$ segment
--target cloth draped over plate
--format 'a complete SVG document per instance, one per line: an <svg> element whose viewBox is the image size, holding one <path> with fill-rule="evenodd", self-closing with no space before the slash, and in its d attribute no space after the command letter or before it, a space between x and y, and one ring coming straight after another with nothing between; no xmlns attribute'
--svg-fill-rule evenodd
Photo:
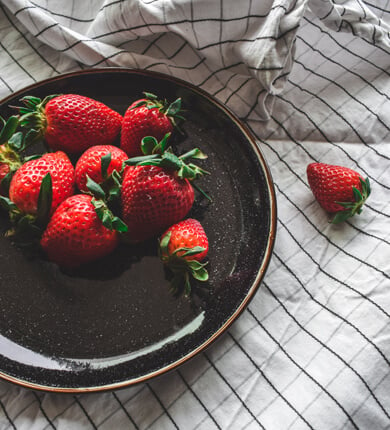
<svg viewBox="0 0 390 430"><path fill-rule="evenodd" d="M222 429L386 429L390 422L390 333L389 328L390 306L389 178L390 104L390 10L387 0L341 0L217 1L195 0L68 0L0 0L0 93L2 97L37 81L63 73L88 68L118 66L162 72L189 81L214 95L234 112L252 129L270 166L278 198L278 233L274 255L261 289L242 316L217 343L178 370L156 380L116 392L90 395L64 396L32 392L0 382L0 428L5 429L82 429L87 428ZM314 200L305 178L306 165L315 160L352 167L371 179L373 193L361 215L337 227L328 224L327 216Z"/></svg>

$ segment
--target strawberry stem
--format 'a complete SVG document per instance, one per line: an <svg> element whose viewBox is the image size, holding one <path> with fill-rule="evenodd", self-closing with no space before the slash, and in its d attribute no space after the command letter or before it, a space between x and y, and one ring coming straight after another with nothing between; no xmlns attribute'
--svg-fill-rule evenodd
<svg viewBox="0 0 390 430"><path fill-rule="evenodd" d="M351 202L341 202L335 201L346 210L342 210L336 213L330 221L330 223L337 224L347 220L355 215L361 213L364 205L371 192L370 182L368 178L364 179L360 177L361 191L355 187L352 188L353 194L355 201Z"/></svg>

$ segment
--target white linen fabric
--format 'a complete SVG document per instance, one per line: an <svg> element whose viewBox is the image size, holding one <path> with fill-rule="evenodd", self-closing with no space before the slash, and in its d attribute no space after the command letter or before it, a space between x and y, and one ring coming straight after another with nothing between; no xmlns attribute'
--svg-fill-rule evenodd
<svg viewBox="0 0 390 430"><path fill-rule="evenodd" d="M390 118L390 39L389 30L390 8L388 0L277 0L273 1L233 0L82 0L0 0L0 93L2 97L29 84L65 72L94 67L119 66L158 71L182 78L208 91L235 112L253 130L273 174L278 201L278 232L272 261L260 289L244 313L216 343L177 370L143 384L113 392L79 395L62 395L31 391L0 381L0 429L189 429L383 429L390 428L390 204L389 200ZM315 201L306 181L306 165L314 160L349 166L371 179L372 193L362 214L338 226L330 225L324 212Z"/></svg>

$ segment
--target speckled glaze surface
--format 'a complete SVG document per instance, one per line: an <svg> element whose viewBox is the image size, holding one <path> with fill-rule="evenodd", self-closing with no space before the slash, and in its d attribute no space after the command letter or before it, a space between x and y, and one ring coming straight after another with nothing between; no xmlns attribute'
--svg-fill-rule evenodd
<svg viewBox="0 0 390 430"><path fill-rule="evenodd" d="M185 82L157 73L123 69L95 69L59 76L31 86L3 100L0 105L0 115L7 116L14 112L8 107L25 95L45 96L49 94L75 93L93 97L123 114L131 102L142 97L142 91L152 92L169 101L181 96L187 119L183 126L185 134L174 139L173 143L179 155L195 145L208 155L208 159L200 162L212 174L199 180L199 184L214 199L211 204L199 195L189 215L201 221L209 238L209 282L204 285L195 284L191 299L171 295L164 270L157 256L156 238L136 247L123 244L108 258L72 272L65 272L38 256L27 255L16 248L3 233L0 237L0 377L26 387L59 392L85 392L119 388L140 382L173 369L205 348L221 335L240 314L258 289L271 257L276 229L276 202L270 173L253 137L234 115L209 95ZM0 217L1 234L7 229L7 218L3 213Z"/></svg>

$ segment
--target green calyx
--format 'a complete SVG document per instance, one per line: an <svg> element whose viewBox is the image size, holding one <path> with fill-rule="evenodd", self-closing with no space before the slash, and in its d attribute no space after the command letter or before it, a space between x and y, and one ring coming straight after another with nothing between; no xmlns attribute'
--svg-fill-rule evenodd
<svg viewBox="0 0 390 430"><path fill-rule="evenodd" d="M89 191L88 192L94 197L91 201L95 209L96 214L101 221L103 225L111 231L115 230L121 233L124 233L128 231L128 227L120 218L115 215L109 207L109 203L115 203L120 196L121 182L121 174L115 170L108 176L108 170L111 160L111 152L101 157L101 171L103 182L99 184L87 176L87 181L86 185Z"/></svg>
<svg viewBox="0 0 390 430"><path fill-rule="evenodd" d="M33 156L25 157L22 153L31 145L36 141L37 131L33 129L28 130L25 134L21 131L17 131L21 123L21 118L17 115L12 115L6 120L0 116L0 123L2 126L0 132L0 164L6 164L9 168L9 173L1 180L1 187L3 192L8 192L10 182L15 171L25 162L38 156Z"/></svg>
<svg viewBox="0 0 390 430"><path fill-rule="evenodd" d="M346 209L336 213L330 222L334 224L340 223L352 217L356 214L360 214L362 211L364 205L371 192L370 182L368 178L364 179L363 178L359 178L361 185L361 191L355 187L352 188L353 192L354 200L353 202L334 202Z"/></svg>
<svg viewBox="0 0 390 430"><path fill-rule="evenodd" d="M0 196L0 206L4 208L8 213L13 226L6 234L8 236L12 236L20 244L28 245L37 241L46 227L49 221L52 203L52 179L50 173L47 173L42 180L38 197L37 208L37 212L34 214L25 213L18 208L15 203L11 201L8 197Z"/></svg>
<svg viewBox="0 0 390 430"><path fill-rule="evenodd" d="M42 99L32 96L25 96L20 100L24 106L19 107L15 107L18 111L21 116L20 119L20 123L21 127L26 128L30 130L35 130L36 138L41 137L44 135L47 125L45 110L47 103L52 99L59 95L50 95Z"/></svg>
<svg viewBox="0 0 390 430"><path fill-rule="evenodd" d="M16 171L20 167L22 163L20 158L19 153L23 148L23 134L20 132L16 132L19 125L19 116L14 115L14 116L9 117L6 122L1 116L0 120L2 123L2 128L0 132L0 143L1 147L0 156L0 163L7 164L12 172Z"/></svg>
<svg viewBox="0 0 390 430"><path fill-rule="evenodd" d="M147 92L143 92L145 98L134 105L131 109L135 109L143 106L149 109L157 109L168 117L174 126L177 127L179 122L186 120L181 114L183 112L181 104L181 98L176 99L174 102L170 103L166 100L161 100L155 95L151 93Z"/></svg>
<svg viewBox="0 0 390 430"><path fill-rule="evenodd" d="M115 216L111 210L108 207L104 200L100 199L93 198L91 201L95 209L96 214L101 221L103 225L111 231L115 230L121 233L124 233L128 231L128 227L119 217Z"/></svg>
<svg viewBox="0 0 390 430"><path fill-rule="evenodd" d="M189 259L187 258L201 253L206 250L203 247L197 246L191 248L183 247L177 249L170 255L168 251L168 247L171 237L171 232L169 232L160 239L159 253L160 258L164 264L168 267L172 274L172 277L170 281L172 294L177 294L181 291L184 291L184 294L187 298L191 293L191 277L202 282L206 282L209 277L208 273L205 267L207 263L203 263L193 259Z"/></svg>

